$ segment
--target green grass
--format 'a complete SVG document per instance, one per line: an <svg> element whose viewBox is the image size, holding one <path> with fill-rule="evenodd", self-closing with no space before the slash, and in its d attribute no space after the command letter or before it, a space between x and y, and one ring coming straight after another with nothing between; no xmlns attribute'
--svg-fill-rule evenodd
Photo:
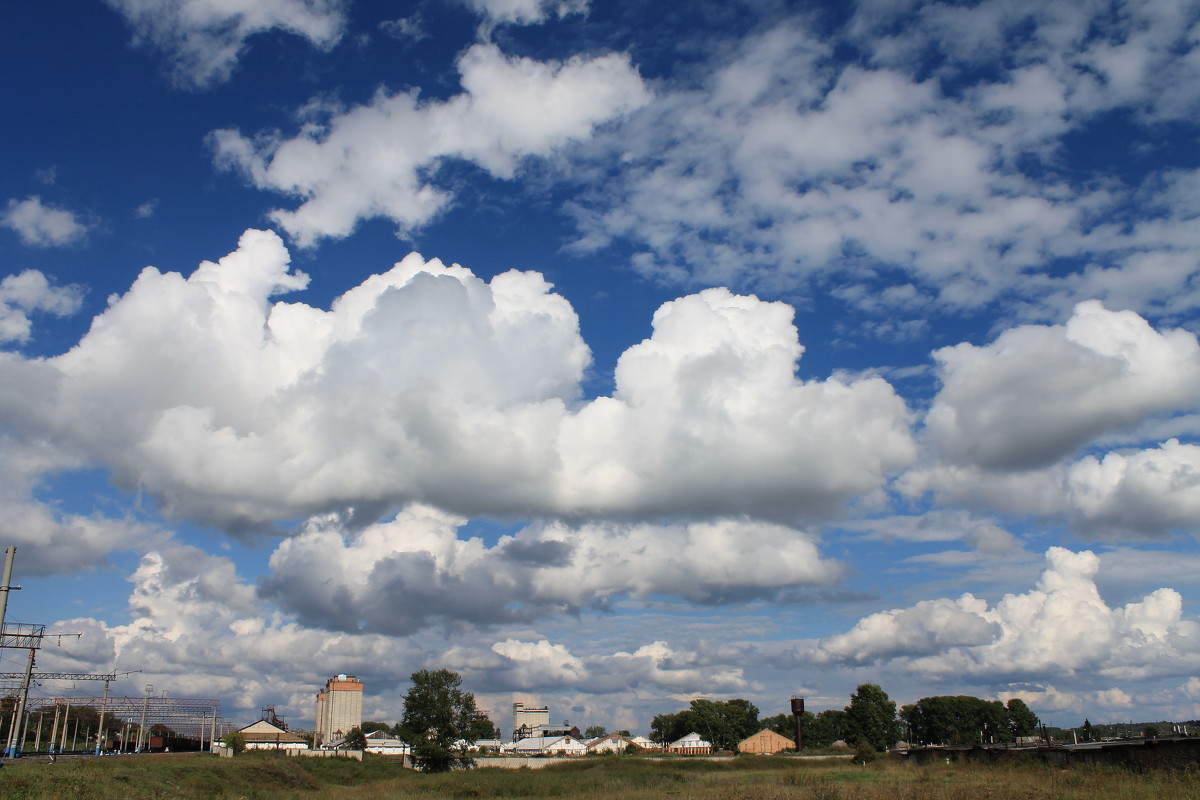
<svg viewBox="0 0 1200 800"><path fill-rule="evenodd" d="M745 757L723 761L639 758L588 758L538 769L509 770L490 767L439 775L425 775L406 770L386 758L368 758L364 761L294 758L268 753L248 753L231 760L201 754L106 758L52 765L12 761L0 771L0 800L137 800L175 798L213 800L391 800L441 800L461 798L569 798L573 800L1125 800L1200 800L1200 776L1194 772L1137 774L1117 768L1078 768L1063 771L1036 763L996 766L966 764L906 766L885 758L864 767L841 761L811 761L774 757Z"/></svg>

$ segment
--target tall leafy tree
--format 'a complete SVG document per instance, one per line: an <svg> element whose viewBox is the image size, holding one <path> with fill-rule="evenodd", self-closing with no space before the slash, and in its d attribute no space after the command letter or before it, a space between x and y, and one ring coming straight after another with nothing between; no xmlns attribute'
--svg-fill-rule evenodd
<svg viewBox="0 0 1200 800"><path fill-rule="evenodd" d="M473 720L469 734L466 738L473 742L483 739L498 739L501 735L499 730L485 712L477 712Z"/></svg>
<svg viewBox="0 0 1200 800"><path fill-rule="evenodd" d="M738 698L727 701L695 700L691 703L692 728L720 750L733 750L738 742L759 731L758 716L758 708L752 703L744 699Z"/></svg>
<svg viewBox="0 0 1200 800"><path fill-rule="evenodd" d="M411 676L412 686L405 696L403 717L398 727L398 734L411 745L415 763L423 772L442 772L473 763L466 750L474 743L472 731L477 717L474 695L461 689L461 677L449 669L415 671Z"/></svg>
<svg viewBox="0 0 1200 800"><path fill-rule="evenodd" d="M654 716L651 722L651 737L654 741L665 744L674 741L691 732L689 727L690 721L687 710L678 712L658 714Z"/></svg>
<svg viewBox="0 0 1200 800"><path fill-rule="evenodd" d="M996 739L1006 740L1010 731L1009 716L1004 706L998 701L987 701L971 696L937 696L920 699L915 705L903 707L901 717L908 729L908 733L914 741L929 744L965 744Z"/></svg>
<svg viewBox="0 0 1200 800"><path fill-rule="evenodd" d="M348 750L357 750L361 751L366 749L367 741L364 733L360 726L352 728L346 735L344 739L343 747Z"/></svg>
<svg viewBox="0 0 1200 800"><path fill-rule="evenodd" d="M752 703L744 699L738 698L727 701L715 701L704 699L693 700L688 709L672 714L660 714L655 716L651 724L652 737L657 741L668 743L692 732L698 733L719 749L731 750L743 739L757 732L761 727L758 720L758 708Z"/></svg>
<svg viewBox="0 0 1200 800"><path fill-rule="evenodd" d="M849 735L849 723L845 710L827 709L816 714L809 723L806 719L805 730L805 747L814 748L823 748L831 746L834 742L847 739Z"/></svg>
<svg viewBox="0 0 1200 800"><path fill-rule="evenodd" d="M1024 701L1019 698L1011 698L1006 705L1006 709L1009 732L1014 737L1031 736L1036 734L1039 722L1038 718L1028 707Z"/></svg>
<svg viewBox="0 0 1200 800"><path fill-rule="evenodd" d="M878 684L861 684L851 696L851 703L845 708L849 736L847 740L855 745L868 744L878 750L887 750L900 738L897 717L896 704Z"/></svg>

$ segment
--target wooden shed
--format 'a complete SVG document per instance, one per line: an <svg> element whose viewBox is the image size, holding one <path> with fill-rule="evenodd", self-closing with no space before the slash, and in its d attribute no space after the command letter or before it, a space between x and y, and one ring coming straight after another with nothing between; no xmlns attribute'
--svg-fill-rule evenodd
<svg viewBox="0 0 1200 800"><path fill-rule="evenodd" d="M769 729L765 729L737 743L738 752L745 753L768 754L791 750L795 750L795 742Z"/></svg>

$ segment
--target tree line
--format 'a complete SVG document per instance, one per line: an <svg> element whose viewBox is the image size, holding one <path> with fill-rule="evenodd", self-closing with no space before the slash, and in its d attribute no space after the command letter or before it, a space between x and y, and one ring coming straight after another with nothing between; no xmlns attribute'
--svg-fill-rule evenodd
<svg viewBox="0 0 1200 800"><path fill-rule="evenodd" d="M867 683L859 685L845 708L803 713L802 723L805 748L823 749L841 741L854 748L888 749L903 739L914 744L963 744L984 741L1010 741L1017 737L1035 735L1039 720L1020 698L1010 699L1007 704L966 696L946 696L928 697L899 709L879 684ZM655 716L651 725L651 739L667 744L695 731L720 750L734 750L739 742L765 728L792 739L796 733L795 716L785 713L759 719L757 707L743 698L726 701L695 700L683 711Z"/></svg>
<svg viewBox="0 0 1200 800"><path fill-rule="evenodd" d="M899 709L878 683L859 684L845 709L803 713L804 746L821 749L840 741L859 749L886 750L902 739L914 744L963 744L984 741L1005 741L1037 732L1038 719L1018 697L1004 703L965 696L938 696L925 698ZM416 766L425 771L445 771L471 763L470 748L479 739L499 738L500 732L488 717L477 710L474 695L462 688L460 675L449 670L422 670L411 675L412 686L405 695L403 717L393 725L370 721L351 731L346 743L351 747L365 747L365 733L382 730L410 744ZM759 710L751 701L737 698L725 701L695 699L682 711L655 715L651 724L651 739L666 744L695 732L720 750L736 750L738 743L765 728L790 738L795 735L795 718L787 713L760 719ZM596 725L588 731L603 731Z"/></svg>

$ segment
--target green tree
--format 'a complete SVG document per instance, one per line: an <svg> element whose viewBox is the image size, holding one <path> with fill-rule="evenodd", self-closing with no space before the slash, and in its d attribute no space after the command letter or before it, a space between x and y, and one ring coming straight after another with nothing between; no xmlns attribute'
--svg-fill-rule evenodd
<svg viewBox="0 0 1200 800"><path fill-rule="evenodd" d="M586 740L596 739L607 735L607 730L605 726L599 725L591 725L586 728L582 737Z"/></svg>
<svg viewBox="0 0 1200 800"><path fill-rule="evenodd" d="M363 721L360 727L362 732L365 734L382 731L390 735L392 731L392 726L386 723L378 721Z"/></svg>
<svg viewBox="0 0 1200 800"><path fill-rule="evenodd" d="M653 717L650 728L651 732L650 738L654 741L662 744L666 744L676 740L692 731L688 727L690 721L687 710L682 712L657 714Z"/></svg>
<svg viewBox="0 0 1200 800"><path fill-rule="evenodd" d="M694 731L720 750L733 750L737 743L761 729L758 719L758 708L746 699L737 698L727 701L715 701L704 699L692 700L688 709L672 714L659 714L654 717L651 724L651 738L662 743L669 743Z"/></svg>
<svg viewBox="0 0 1200 800"><path fill-rule="evenodd" d="M834 742L845 739L849 736L848 729L850 728L845 710L829 709L817 713L809 723L806 716L804 747L818 749L832 746Z"/></svg>
<svg viewBox="0 0 1200 800"><path fill-rule="evenodd" d="M847 741L856 745L866 742L879 751L887 750L900 738L896 712L896 704L878 684L862 684L857 688L845 710L849 737Z"/></svg>
<svg viewBox="0 0 1200 800"><path fill-rule="evenodd" d="M222 738L222 742L233 751L235 755L244 751L246 747L245 737L240 731L233 731L225 734Z"/></svg>
<svg viewBox="0 0 1200 800"><path fill-rule="evenodd" d="M463 737L473 742L483 739L499 739L501 735L499 730L485 712L476 712L471 724L468 737Z"/></svg>
<svg viewBox="0 0 1200 800"><path fill-rule="evenodd" d="M419 769L428 772L444 772L460 766L469 766L472 762L466 751L474 742L470 735L477 714L474 695L461 689L461 676L449 670L422 670L411 675L412 686L405 696L403 717L399 725L400 736L412 746L414 760Z"/></svg>
<svg viewBox="0 0 1200 800"><path fill-rule="evenodd" d="M343 749L361 751L366 749L367 744L367 740L363 731L360 727L354 727L344 736Z"/></svg>
<svg viewBox="0 0 1200 800"><path fill-rule="evenodd" d="M1039 719L1028 707L1024 701L1019 698L1010 698L1006 706L1006 711L1009 731L1013 738L1036 735Z"/></svg>
<svg viewBox="0 0 1200 800"><path fill-rule="evenodd" d="M971 696L936 696L921 699L916 704L902 708L900 714L907 733L914 741L927 744L968 744L997 739L1007 740L1010 728L1008 713L999 701L987 701Z"/></svg>

